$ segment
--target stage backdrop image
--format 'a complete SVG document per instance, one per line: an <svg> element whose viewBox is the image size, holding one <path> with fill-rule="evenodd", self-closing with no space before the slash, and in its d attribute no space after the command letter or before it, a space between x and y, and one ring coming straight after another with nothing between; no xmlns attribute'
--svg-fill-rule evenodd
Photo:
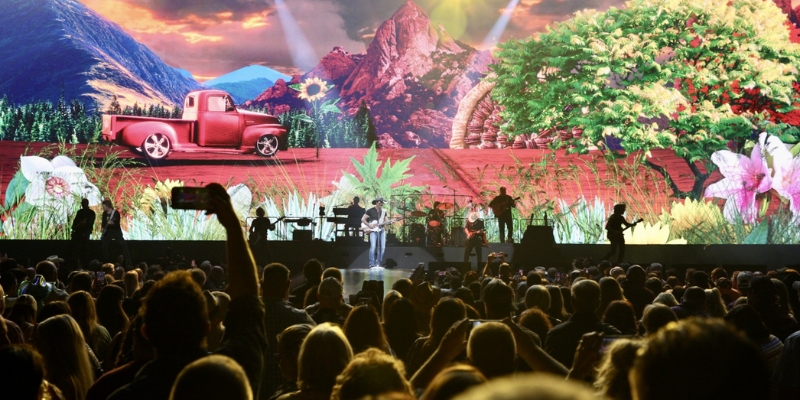
<svg viewBox="0 0 800 400"><path fill-rule="evenodd" d="M67 239L82 198L99 214L105 198L121 211L123 233L128 240L223 240L224 230L201 211L172 209L171 188L220 182L228 189L245 228L261 207L273 221L284 218L268 239L290 239L301 234L330 242L342 234L335 223L356 196L367 209L378 195L385 198L390 215L399 220L389 228L400 242L433 245L459 244L466 215L475 210L488 221L488 242L501 240L490 202L503 186L516 201L513 237L519 241L528 225L551 224L557 244L606 244L604 225L615 203L627 203L627 219L644 221L625 233L628 244L800 244L800 145L799 22L791 0L601 0L292 0L179 2L139 0L3 0L0 11L0 239Z"/></svg>

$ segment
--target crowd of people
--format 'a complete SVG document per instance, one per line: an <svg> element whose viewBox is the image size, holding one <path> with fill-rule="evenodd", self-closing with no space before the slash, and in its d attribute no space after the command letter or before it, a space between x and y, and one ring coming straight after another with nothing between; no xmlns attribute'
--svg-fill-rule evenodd
<svg viewBox="0 0 800 400"><path fill-rule="evenodd" d="M0 399L283 399L548 399L800 399L800 328L793 314L800 306L800 273L791 269L767 272L671 270L655 264L645 266L576 260L570 271L538 267L525 274L513 270L502 256L493 254L481 271L426 274L420 267L409 277L387 283L387 293L369 289L345 294L343 272L312 259L303 266L304 282L293 287L289 269L279 262L257 267L224 188L213 184L209 209L227 231L227 256L223 265L162 261L130 265L94 262L75 267L54 256L29 269L13 260L13 253L0 259Z"/></svg>

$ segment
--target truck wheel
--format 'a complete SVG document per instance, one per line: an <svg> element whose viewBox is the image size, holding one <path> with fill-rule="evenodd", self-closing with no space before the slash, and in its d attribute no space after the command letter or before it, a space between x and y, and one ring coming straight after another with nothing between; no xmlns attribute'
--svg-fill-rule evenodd
<svg viewBox="0 0 800 400"><path fill-rule="evenodd" d="M160 160L165 158L169 155L171 148L169 140L164 134L156 133L148 136L142 145L142 153L148 158L154 160Z"/></svg>
<svg viewBox="0 0 800 400"><path fill-rule="evenodd" d="M263 134L259 139L255 146L255 149L258 154L265 157L269 157L275 155L278 150L278 139L275 135L269 134Z"/></svg>

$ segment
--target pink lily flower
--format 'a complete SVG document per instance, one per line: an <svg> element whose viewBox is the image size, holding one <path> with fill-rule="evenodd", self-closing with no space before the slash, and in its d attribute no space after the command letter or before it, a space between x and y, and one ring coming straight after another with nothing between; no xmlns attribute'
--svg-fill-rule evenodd
<svg viewBox="0 0 800 400"><path fill-rule="evenodd" d="M711 155L711 159L719 168L725 178L707 187L705 193L705 197L714 197L726 199L723 214L727 220L733 223L740 217L746 223L755 223L758 211L756 204L756 194L769 191L772 186L771 172L762 153L762 144L760 143L754 146L750 157L725 150L720 150Z"/></svg>

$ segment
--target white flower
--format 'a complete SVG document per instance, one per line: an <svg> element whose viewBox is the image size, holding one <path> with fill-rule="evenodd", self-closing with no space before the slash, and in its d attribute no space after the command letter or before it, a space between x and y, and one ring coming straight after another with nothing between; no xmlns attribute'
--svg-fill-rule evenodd
<svg viewBox="0 0 800 400"><path fill-rule="evenodd" d="M100 204L101 196L97 187L88 181L84 172L69 158L65 156L57 156L52 161L36 156L21 156L21 170L24 177L30 182L25 192L25 201L35 206L53 211L53 217L61 224L65 224L81 198L87 198L91 207Z"/></svg>

